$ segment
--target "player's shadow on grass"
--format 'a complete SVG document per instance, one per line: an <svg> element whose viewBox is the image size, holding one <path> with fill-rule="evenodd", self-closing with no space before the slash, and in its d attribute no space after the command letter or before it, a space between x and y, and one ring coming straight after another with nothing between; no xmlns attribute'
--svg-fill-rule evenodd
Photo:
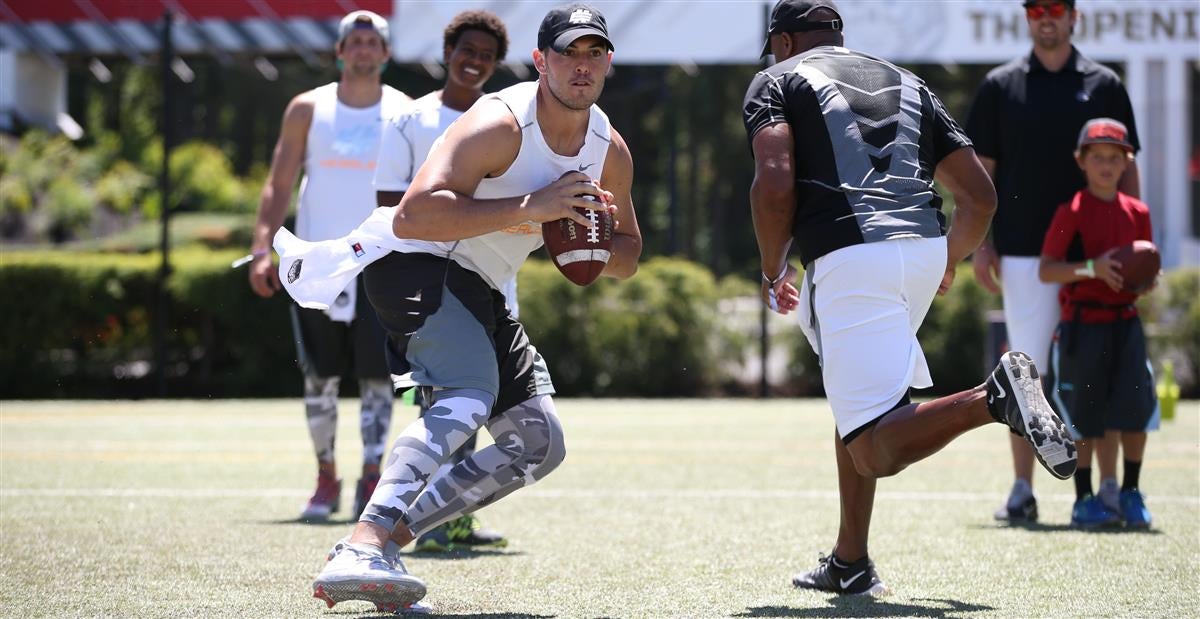
<svg viewBox="0 0 1200 619"><path fill-rule="evenodd" d="M302 525L319 527L326 526L336 526L343 527L354 524L357 520L328 519L326 520L307 520L299 518L288 518L286 519L262 520L249 521L253 524L266 525Z"/></svg>
<svg viewBox="0 0 1200 619"><path fill-rule="evenodd" d="M830 606L797 608L782 606L769 606L749 608L733 617L920 617L953 619L969 617L983 612L997 610L992 606L967 603L955 600L930 598L913 598L913 602L930 602L934 605L925 605L892 603L875 598L860 596L836 596L828 599Z"/></svg>
<svg viewBox="0 0 1200 619"><path fill-rule="evenodd" d="M982 530L1022 529L1034 532L1077 532L1091 534L1151 535L1160 535L1164 532L1156 528L1144 529L1133 529L1122 527L1110 527L1090 529L1082 529L1066 523L1015 522L1011 523L982 524L972 525L972 528Z"/></svg>
<svg viewBox="0 0 1200 619"><path fill-rule="evenodd" d="M455 561L460 560L466 560L483 557L496 556L522 556L526 554L522 551L480 548L478 549L456 549L445 552L404 552L403 556L407 558L427 560Z"/></svg>
<svg viewBox="0 0 1200 619"><path fill-rule="evenodd" d="M461 614L448 614L438 613L435 608L431 615L377 612L364 614L360 611L328 611L322 615L351 615L356 619L377 619L382 617L399 618L417 618L426 616L435 617L439 619L555 619L558 615L541 615L522 613L489 612Z"/></svg>

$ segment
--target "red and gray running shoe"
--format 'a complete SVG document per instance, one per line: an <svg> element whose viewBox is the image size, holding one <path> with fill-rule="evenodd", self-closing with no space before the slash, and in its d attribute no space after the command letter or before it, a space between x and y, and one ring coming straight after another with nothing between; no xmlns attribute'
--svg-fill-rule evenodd
<svg viewBox="0 0 1200 619"><path fill-rule="evenodd" d="M326 521L332 513L338 511L340 506L341 480L326 474L319 474L316 489L304 508L299 518L303 521L313 522Z"/></svg>

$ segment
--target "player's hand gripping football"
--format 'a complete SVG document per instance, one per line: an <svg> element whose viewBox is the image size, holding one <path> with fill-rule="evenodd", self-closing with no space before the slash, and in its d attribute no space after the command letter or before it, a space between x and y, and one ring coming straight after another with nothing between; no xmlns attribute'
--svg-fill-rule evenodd
<svg viewBox="0 0 1200 619"><path fill-rule="evenodd" d="M612 193L602 189L597 182L581 172L570 171L566 173L551 184L527 196L523 208L528 212L529 220L541 223L565 218L570 219L585 227L592 228L594 223L574 209L578 208L598 210L604 209L614 216L617 210Z"/></svg>
<svg viewBox="0 0 1200 619"><path fill-rule="evenodd" d="M1122 266L1113 256L1119 248L1112 248L1094 261L1095 277L1103 282L1115 291L1121 291L1125 283L1120 271Z"/></svg>
<svg viewBox="0 0 1200 619"><path fill-rule="evenodd" d="M761 285L761 297L771 310L783 315L786 315L799 307L799 292L794 283L799 272L789 263L782 274L778 276L772 281L768 280L765 273Z"/></svg>

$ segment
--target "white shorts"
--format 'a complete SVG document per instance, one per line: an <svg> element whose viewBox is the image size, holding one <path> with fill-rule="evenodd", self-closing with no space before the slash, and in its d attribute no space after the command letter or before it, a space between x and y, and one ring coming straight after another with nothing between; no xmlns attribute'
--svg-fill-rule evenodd
<svg viewBox="0 0 1200 619"><path fill-rule="evenodd" d="M1000 271L1003 299L1003 306L1009 350L1027 353L1043 375L1047 369L1052 338L1059 321L1060 309L1058 300L1059 284L1041 282L1038 276L1039 257L1001 256Z"/></svg>
<svg viewBox="0 0 1200 619"><path fill-rule="evenodd" d="M933 384L927 363L916 334L935 296L947 265L947 246L945 237L901 239L845 247L818 258L806 273L801 289L800 319L802 330L821 359L823 383L841 437L845 437L891 410L913 388L927 388Z"/></svg>

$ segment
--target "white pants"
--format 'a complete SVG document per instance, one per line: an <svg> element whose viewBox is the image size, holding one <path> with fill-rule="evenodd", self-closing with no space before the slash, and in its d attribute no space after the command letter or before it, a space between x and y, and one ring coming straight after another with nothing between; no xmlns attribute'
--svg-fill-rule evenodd
<svg viewBox="0 0 1200 619"><path fill-rule="evenodd" d="M933 301L947 265L947 245L944 237L935 239L913 238L862 244L839 249L813 261L801 287L800 321L802 330L821 358L823 382L839 433L843 437L888 412L905 396L909 388L927 388L933 384L927 363L916 334Z"/></svg>
<svg viewBox="0 0 1200 619"><path fill-rule="evenodd" d="M1000 269L1003 304L1009 350L1024 352L1029 355L1042 373L1047 370L1051 343L1060 317L1060 308L1058 300L1059 284L1041 282L1038 276L1039 257L1001 256Z"/></svg>

